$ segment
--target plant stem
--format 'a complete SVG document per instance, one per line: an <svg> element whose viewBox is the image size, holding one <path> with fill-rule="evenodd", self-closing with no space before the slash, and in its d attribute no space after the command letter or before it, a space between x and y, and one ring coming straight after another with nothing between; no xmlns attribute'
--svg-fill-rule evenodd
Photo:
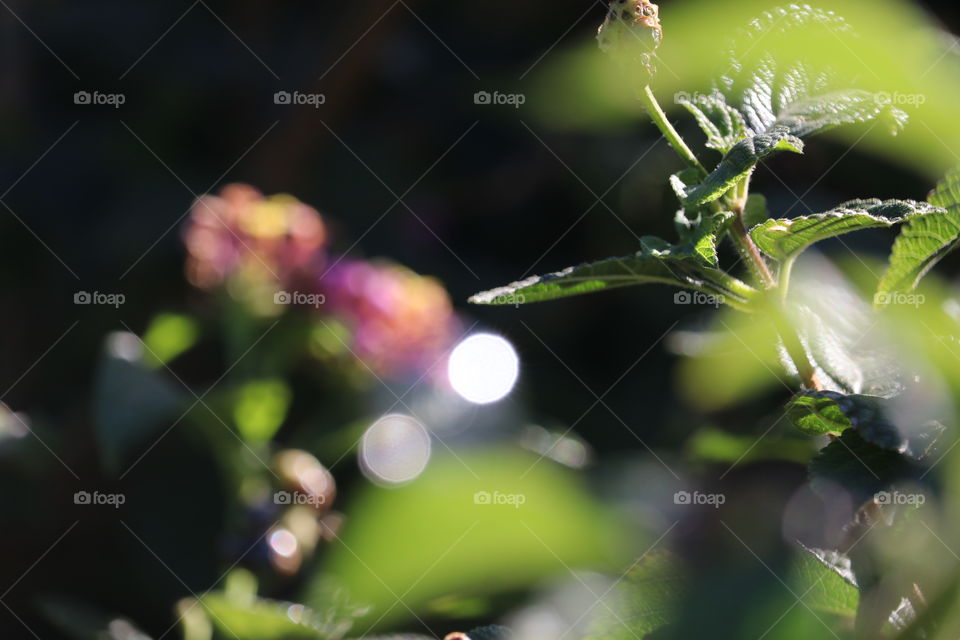
<svg viewBox="0 0 960 640"><path fill-rule="evenodd" d="M776 327L788 356L793 363L804 388L815 390L822 390L822 386L817 377L815 369L811 363L806 350L791 320L787 317L786 308L781 304L775 304L774 309Z"/></svg>
<svg viewBox="0 0 960 640"><path fill-rule="evenodd" d="M749 193L749 187L752 173L743 178L731 191L733 194L732 199L728 204L735 217L731 225L731 235L742 257L752 269L764 288L769 289L776 288L777 283L766 261L750 236L744 219L745 209Z"/></svg>
<svg viewBox="0 0 960 640"><path fill-rule="evenodd" d="M770 289L776 288L777 282L764 258L750 236L746 228L743 217L743 201L738 201L733 208L735 216L730 227L731 235L743 258L751 267L765 289Z"/></svg>
<svg viewBox="0 0 960 640"><path fill-rule="evenodd" d="M747 301L751 300L759 293L757 289L737 278L720 271L718 278L725 288Z"/></svg>
<svg viewBox="0 0 960 640"><path fill-rule="evenodd" d="M783 287L781 303L776 310L778 331L789 356L797 369L800 378L804 387L818 390L822 388L797 332L786 317L784 301L792 262L785 263L780 282L775 278L764 258L748 233L744 219L744 210L749 192L750 174L733 189L734 200L731 204L735 216L730 228L731 235L742 257L749 265L764 289L773 290L779 286ZM709 175L707 171L670 122L649 86L645 85L640 92L640 97L655 124L682 160L703 177ZM711 203L712 211L719 212L722 208L717 200Z"/></svg>
<svg viewBox="0 0 960 640"><path fill-rule="evenodd" d="M731 225L731 234L742 256L750 264L765 288L769 290L777 290L778 298L775 309L777 329L788 355L796 368L801 382L805 388L817 390L823 389L800 337L787 315L786 299L794 260L791 256L782 263L778 281L774 276L765 259L750 236L744 218L744 211L749 192L749 175L734 188L735 198L732 207L735 217Z"/></svg>
<svg viewBox="0 0 960 640"><path fill-rule="evenodd" d="M704 287L696 289L708 295L720 296L724 303L740 311L751 314L755 309L751 301L760 292L748 284L721 271L718 271L714 274L722 288L718 290Z"/></svg>
<svg viewBox="0 0 960 640"><path fill-rule="evenodd" d="M792 269L796 259L796 255L790 255L781 263L778 281L778 290L781 300L785 302L789 291L789 286L792 273Z"/></svg>
<svg viewBox="0 0 960 640"><path fill-rule="evenodd" d="M682 160L691 168L696 170L703 176L709 175L705 168L670 122L653 93L649 85L645 85L640 92L640 98L650 115L652 120Z"/></svg>

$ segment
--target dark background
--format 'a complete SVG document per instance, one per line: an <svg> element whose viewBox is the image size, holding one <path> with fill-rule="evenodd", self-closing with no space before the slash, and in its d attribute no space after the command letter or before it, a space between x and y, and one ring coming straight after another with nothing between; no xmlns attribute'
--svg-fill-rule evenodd
<svg viewBox="0 0 960 640"><path fill-rule="evenodd" d="M600 133L551 132L521 108L476 106L472 96L478 90L526 90L520 76L550 49L592 37L606 9L587 0L452 2L431 0L328 2L63 2L6 0L0 11L0 201L0 320L0 400L51 425L47 443L74 468L97 474L88 414L91 377L104 334L127 325L138 332L158 309L188 310L198 296L184 280L180 222L195 196L234 181L248 182L270 193L285 191L318 208L334 227L334 247L344 251L358 239L366 257L385 256L443 280L459 308L516 343L524 367L520 393L534 415L547 424L572 425L594 402L592 391L601 395L683 315L667 289L651 288L517 310L466 308L469 294L531 274L637 249L634 234L670 234L671 197L664 178L680 166L664 143L633 164L659 137L639 116L634 127ZM66 588L116 594L116 586L172 580L160 567L152 577L108 562L129 539L114 539L87 524L55 551L56 561L40 563L2 600L21 613L36 590ZM678 443L689 431L676 407L669 355L660 345L617 385L605 399L652 447ZM18 500L14 486L9 521L0 523L0 594L55 540L68 506L34 493ZM811 207L865 195L921 198L931 186L926 178L855 152L844 158L807 198ZM575 429L601 454L643 449L641 444L600 406L580 421ZM811 145L804 161L782 157L771 166L801 194L839 154L837 144L824 140ZM77 290L123 291L128 301L119 313L72 305ZM156 459L203 470L203 453L173 439ZM281 90L325 93L328 102L318 109L274 105L273 94ZM128 602L109 603L151 626L163 626L150 602L131 592ZM77 106L72 97L77 90L124 93L124 106ZM761 170L755 183L778 209L793 204L789 194ZM192 475L184 487L165 487L165 496L217 490L217 478ZM955 3L924 3L956 33L960 12ZM153 546L204 537L202 532L160 528ZM36 467L55 486L70 486L74 479L48 460ZM189 381L205 379L211 372L201 360L182 373ZM858 244L881 254L890 238L879 233ZM209 567L195 566L198 587L217 564L211 553ZM153 585L150 593L183 594L178 584ZM18 524L17 514L29 517L31 531ZM557 351L552 355L523 323ZM416 215L395 200L400 194Z"/></svg>

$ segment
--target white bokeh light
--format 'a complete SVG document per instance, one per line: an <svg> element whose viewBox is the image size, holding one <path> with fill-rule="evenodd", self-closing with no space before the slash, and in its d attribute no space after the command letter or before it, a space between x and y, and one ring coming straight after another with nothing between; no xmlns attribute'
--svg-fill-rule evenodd
<svg viewBox="0 0 960 640"><path fill-rule="evenodd" d="M143 344L136 334L129 332L122 331L109 334L106 344L107 352L111 357L135 363L141 360L143 353Z"/></svg>
<svg viewBox="0 0 960 640"><path fill-rule="evenodd" d="M273 551L284 558L288 558L292 556L297 552L298 544L296 537L289 531L285 529L277 529L269 536L269 544Z"/></svg>
<svg viewBox="0 0 960 640"><path fill-rule="evenodd" d="M431 439L426 429L414 418L401 414L391 414L380 418L367 429L361 441L359 455L361 469L366 476L376 483L384 485L396 485L412 481L424 471L431 456Z"/></svg>
<svg viewBox="0 0 960 640"><path fill-rule="evenodd" d="M499 336L491 334L474 334L460 342L451 353L448 363L448 375L450 383L454 390L467 401L477 404L488 404L500 400L510 393L516 383L519 373L519 359L511 343Z"/></svg>

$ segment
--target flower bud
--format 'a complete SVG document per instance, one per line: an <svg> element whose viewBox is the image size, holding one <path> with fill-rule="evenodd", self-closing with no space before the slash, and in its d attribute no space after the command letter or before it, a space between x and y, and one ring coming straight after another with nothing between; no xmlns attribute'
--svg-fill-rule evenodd
<svg viewBox="0 0 960 640"><path fill-rule="evenodd" d="M662 29L659 18L659 6L646 0L612 0L605 20L598 32L598 39L601 50L610 54L621 64L628 67L639 65L647 75L652 76L656 70L653 61L656 50L662 39Z"/></svg>

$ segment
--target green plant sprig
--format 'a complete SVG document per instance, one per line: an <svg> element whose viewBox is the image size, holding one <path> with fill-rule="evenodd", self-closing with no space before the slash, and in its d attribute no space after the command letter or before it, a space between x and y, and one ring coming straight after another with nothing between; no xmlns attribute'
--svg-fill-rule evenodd
<svg viewBox="0 0 960 640"><path fill-rule="evenodd" d="M658 7L645 0L614 0L597 37L601 46L636 84L639 101L686 168L669 179L682 208L675 219L680 237L675 243L645 236L637 254L569 268L559 272L518 282L471 297L476 304L512 304L541 301L643 283L666 283L714 296L718 302L744 312L773 311L781 342L806 390L824 389L817 375L817 364L794 325L789 299L790 281L796 259L808 247L824 239L862 229L906 225L894 248L890 265L877 290L877 300L911 290L931 267L960 241L960 174L954 175L930 202L861 200L844 203L829 212L793 219L771 219L761 196L751 193L751 178L760 161L781 152L803 153L805 138L839 126L878 121L888 122L894 134L906 123L906 115L876 93L847 88L829 72L815 73L802 62L783 63L767 52L747 61L732 59L729 67L740 70L740 82L725 78L708 95L678 96L677 102L693 116L707 137L706 146L723 154L714 168L709 171L669 120L650 86L663 33ZM834 14L805 6L771 11L770 16L787 16L790 20L757 21L751 29L821 27L846 33L847 25ZM728 237L750 272L744 281L719 269L718 246ZM749 105L767 105L759 110Z"/></svg>
<svg viewBox="0 0 960 640"><path fill-rule="evenodd" d="M841 203L828 211L790 218L771 216L762 195L752 192L752 178L759 163L780 152L804 153L804 139L839 126L886 122L894 135L906 124L907 116L880 95L849 87L851 83L828 71L815 71L803 60L785 61L766 51L738 58L736 42L727 65L737 77L721 77L708 94L678 94L676 100L696 121L706 137L706 147L723 155L710 170L673 126L651 88L657 50L663 38L658 8L647 0L614 0L598 36L601 46L621 66L622 76L629 77L646 112L685 166L668 179L681 206L674 219L679 238L673 242L650 236L642 237L636 254L583 264L474 295L472 303L513 305L545 301L632 285L665 284L690 290L760 318L765 351L784 356L785 368L799 377L799 389L787 404L785 415L806 435L832 437L810 464L811 476L848 490L863 514L879 513L878 488L889 487L928 459L943 429L936 419L920 424L900 425L896 402L909 393L901 366L885 363L882 357L857 355L840 328L830 326L814 303L790 296L794 264L804 251L823 240L866 229L902 227L874 295L873 314L910 293L941 259L960 245L960 168L946 175L926 201L862 199ZM852 30L838 15L803 4L768 11L737 36L751 45L778 40L770 36L797 29L826 31L833 37L846 37ZM871 586L854 580L848 548L806 551L835 578L838 565L849 575L828 605L856 619L858 637L872 637L890 612L845 602L843 594L854 586L869 600ZM720 268L718 246L726 239L732 242L749 273L742 280ZM869 323L870 310L857 308L858 319ZM870 472L862 479L852 472L866 466ZM859 522L852 522L850 532L858 532Z"/></svg>

